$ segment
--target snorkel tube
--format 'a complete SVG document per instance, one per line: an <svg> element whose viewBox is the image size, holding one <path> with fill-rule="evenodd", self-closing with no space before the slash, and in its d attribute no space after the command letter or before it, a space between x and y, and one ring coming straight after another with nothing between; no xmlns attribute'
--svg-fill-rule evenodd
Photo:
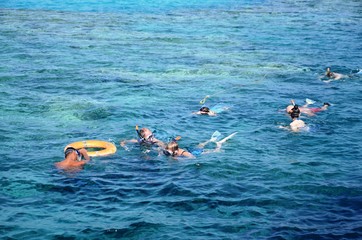
<svg viewBox="0 0 362 240"><path fill-rule="evenodd" d="M142 135L139 129L138 125L136 125L135 128L136 131L138 136L141 141L145 141L144 137L142 137Z"/></svg>
<svg viewBox="0 0 362 240"><path fill-rule="evenodd" d="M175 142L181 139L181 136L176 136L176 137L171 140L174 141L175 141Z"/></svg>

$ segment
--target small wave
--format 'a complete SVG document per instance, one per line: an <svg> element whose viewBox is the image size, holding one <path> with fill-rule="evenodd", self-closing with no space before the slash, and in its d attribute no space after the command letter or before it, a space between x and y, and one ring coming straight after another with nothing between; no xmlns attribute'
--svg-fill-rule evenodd
<svg viewBox="0 0 362 240"><path fill-rule="evenodd" d="M158 231L166 225L163 224L146 222L144 221L138 221L140 222L135 222L129 225L129 227L125 228L119 228L121 229L113 228L103 230L103 234L108 237L117 238L131 238L144 239L148 239L153 234L157 234Z"/></svg>

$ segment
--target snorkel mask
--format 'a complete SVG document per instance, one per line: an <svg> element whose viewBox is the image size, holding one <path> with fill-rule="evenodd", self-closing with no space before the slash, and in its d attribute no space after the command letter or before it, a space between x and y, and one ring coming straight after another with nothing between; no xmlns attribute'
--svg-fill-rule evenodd
<svg viewBox="0 0 362 240"><path fill-rule="evenodd" d="M171 142L165 147L167 148L163 150L163 152L166 156L170 157L169 156L175 157L177 154L177 150L178 152L179 147L177 143L177 141L181 139L181 136L177 136L173 138L172 138ZM173 147L172 145L169 149L170 144L173 144Z"/></svg>
<svg viewBox="0 0 362 240"><path fill-rule="evenodd" d="M163 150L163 153L166 154L164 155L169 157L170 156L174 156L175 154L175 153L167 150Z"/></svg>
<svg viewBox="0 0 362 240"><path fill-rule="evenodd" d="M172 148L167 149L167 146L163 151L164 154L169 157L170 156L175 157L177 154L178 149L178 145L176 143L175 146L171 147ZM177 142L172 142L175 143Z"/></svg>
<svg viewBox="0 0 362 240"><path fill-rule="evenodd" d="M65 151L64 153L65 155L65 159L70 153L75 152L76 152L77 156L77 160L80 161L81 161L82 157L82 154L76 149L72 147L68 147Z"/></svg>
<svg viewBox="0 0 362 240"><path fill-rule="evenodd" d="M142 143L153 144L154 142L152 141L154 137L153 134L151 134L146 138L143 136L142 135L141 131L139 129L137 124L135 128L137 133L137 134L139 138L139 142Z"/></svg>
<svg viewBox="0 0 362 240"><path fill-rule="evenodd" d="M207 115L210 111L211 110L207 107L201 107L203 108L199 108L201 109L199 110L202 115Z"/></svg>

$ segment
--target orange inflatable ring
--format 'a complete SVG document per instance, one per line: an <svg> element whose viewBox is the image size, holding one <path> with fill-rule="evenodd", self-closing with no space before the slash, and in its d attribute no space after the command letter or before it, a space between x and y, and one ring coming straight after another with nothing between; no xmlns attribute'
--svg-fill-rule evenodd
<svg viewBox="0 0 362 240"><path fill-rule="evenodd" d="M112 143L104 141L96 140L84 140L86 141L81 141L72 143L67 145L64 150L69 147L72 147L76 149L87 148L101 148L104 150L96 151L92 151L88 152L89 157L105 156L114 154L117 150L116 146Z"/></svg>

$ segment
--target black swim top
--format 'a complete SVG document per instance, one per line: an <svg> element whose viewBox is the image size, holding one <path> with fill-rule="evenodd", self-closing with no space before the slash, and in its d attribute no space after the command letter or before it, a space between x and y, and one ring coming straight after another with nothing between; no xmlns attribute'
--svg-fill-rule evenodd
<svg viewBox="0 0 362 240"><path fill-rule="evenodd" d="M294 118L298 118L300 114L295 112L292 112L291 114L291 118L294 119Z"/></svg>
<svg viewBox="0 0 362 240"><path fill-rule="evenodd" d="M299 105L294 105L294 106L291 110L292 112L290 114L291 118L298 118L300 114L300 110L298 106Z"/></svg>

